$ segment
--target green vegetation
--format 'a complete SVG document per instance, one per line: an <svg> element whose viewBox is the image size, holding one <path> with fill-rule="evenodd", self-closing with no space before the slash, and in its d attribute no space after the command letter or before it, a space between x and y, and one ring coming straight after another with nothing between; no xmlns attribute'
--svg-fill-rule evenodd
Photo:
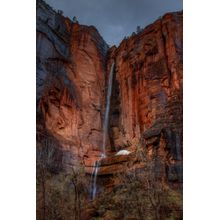
<svg viewBox="0 0 220 220"><path fill-rule="evenodd" d="M52 175L49 171L47 174L47 179L43 182L38 179L37 184L37 219L54 220L59 219L61 220L66 219L77 220L81 219L80 214L85 206L86 202L88 198L88 191L86 182L86 178L84 173L78 170L72 170L72 172L67 173L61 172L58 174Z"/></svg>
<svg viewBox="0 0 220 220"><path fill-rule="evenodd" d="M154 157L148 160L145 153L141 148L137 148L136 156L133 160L128 162L126 170L122 173L118 173L111 177L113 178L115 185L107 189L104 188L94 201L89 201L89 196L90 176L85 174L84 168L80 164L68 170L64 170L56 161L56 151L55 144L47 141L43 144L44 148L38 147L37 154L37 219L42 220L132 220L182 220L182 192L172 189L166 181L164 176L163 163L163 158ZM138 167L141 162L142 166Z"/></svg>
<svg viewBox="0 0 220 220"><path fill-rule="evenodd" d="M82 166L78 165L68 170L64 170L60 163L57 160L59 153L57 144L53 139L47 138L38 143L37 150L37 213L37 219L42 220L80 220L81 218L80 214L88 198L88 181L89 181L86 177L84 170Z"/></svg>
<svg viewBox="0 0 220 220"><path fill-rule="evenodd" d="M92 218L95 219L108 219L115 220L119 219L142 220L178 220L182 219L182 192L172 189L165 180L162 173L157 174L155 166L159 166L163 167L163 158L155 158L148 161L142 150L138 149L136 159L128 164L128 168L125 172L116 174L113 178L115 181L117 178L118 184L112 189L111 193L107 192L100 195L96 202L97 211L99 214L99 218ZM135 162L138 160L145 164L140 168L135 168ZM161 163L158 165L158 159Z"/></svg>

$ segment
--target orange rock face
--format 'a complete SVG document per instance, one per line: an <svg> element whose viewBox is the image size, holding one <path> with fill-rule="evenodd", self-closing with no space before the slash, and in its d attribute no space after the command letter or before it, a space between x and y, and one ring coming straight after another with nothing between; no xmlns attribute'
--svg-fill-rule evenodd
<svg viewBox="0 0 220 220"><path fill-rule="evenodd" d="M112 122L112 134L115 140L119 138L131 141L133 138L142 136L143 132L150 128L159 120L165 118L169 123L172 115L168 113L171 102L175 100L181 102L182 99L182 13L166 14L162 19L147 27L140 33L123 41L117 49L110 51L110 61L113 56L116 60L116 78L115 87L119 87L113 91L116 93L112 95L118 98L119 104L113 104L112 115L112 121L116 121L119 125L117 128ZM176 117L181 116L181 111L179 112L172 112L177 114ZM181 103L176 105L181 108Z"/></svg>
<svg viewBox="0 0 220 220"><path fill-rule="evenodd" d="M89 153L87 152L101 148L102 140L102 111L104 99L105 67L105 57L108 47L95 28L81 25L72 22L68 19L58 15L48 8L43 3L38 6L38 21L37 32L39 36L37 44L39 48L37 54L37 75L44 79L43 85L38 87L37 91L39 98L39 104L44 116L46 127L52 134L55 138L59 140L63 148L64 154L64 163L73 163L74 159L78 157L82 158ZM50 25L49 21L56 21Z"/></svg>
<svg viewBox="0 0 220 220"><path fill-rule="evenodd" d="M125 149L134 152L141 141L147 149L149 156L154 152L166 158L166 172L169 179L175 181L181 181L182 153L182 55L182 12L171 13L167 14L137 34L122 41L118 48L114 47L110 49L94 27L81 25L74 23L55 12L44 3L38 0L37 17L37 101L38 109L43 115L46 128L61 144L63 153L63 163L73 164L76 159L81 159L89 173L91 173L92 165L100 156L103 135L102 127L109 70L113 61L115 61L115 70L111 102L109 136L107 151L110 156L102 165L100 174L110 174L122 169L124 161L129 160L129 156L113 157L118 150Z"/></svg>
<svg viewBox="0 0 220 220"><path fill-rule="evenodd" d="M115 150L126 149L133 151L138 144L137 140L142 140L147 148L149 152L155 151L158 155L163 151L162 153L166 160L166 168L167 176L172 176L170 179L181 181L182 165L182 81L183 77L182 56L182 12L173 13L167 14L149 26L139 33L123 41L118 48L113 47L109 51L109 64L114 58L116 62L116 74L113 88L112 105L110 121L110 133L112 146L114 146ZM176 174L171 175L171 171Z"/></svg>

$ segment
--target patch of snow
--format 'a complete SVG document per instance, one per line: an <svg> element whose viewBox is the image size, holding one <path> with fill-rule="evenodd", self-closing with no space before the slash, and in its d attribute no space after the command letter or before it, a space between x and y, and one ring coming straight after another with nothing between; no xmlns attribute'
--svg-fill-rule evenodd
<svg viewBox="0 0 220 220"><path fill-rule="evenodd" d="M127 150L122 150L118 151L115 155L117 156L120 155L129 155L131 152Z"/></svg>

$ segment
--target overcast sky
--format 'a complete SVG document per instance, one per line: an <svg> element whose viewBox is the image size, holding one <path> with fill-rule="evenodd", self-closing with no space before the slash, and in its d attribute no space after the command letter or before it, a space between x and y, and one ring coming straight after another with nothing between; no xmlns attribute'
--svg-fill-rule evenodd
<svg viewBox="0 0 220 220"><path fill-rule="evenodd" d="M87 25L94 25L107 43L110 45L118 45L125 36L129 36L134 31L136 31L136 28L139 24L142 28L151 23L159 17L167 12L170 12L182 10L182 0L47 0L45 1L55 9L59 9L63 11L65 16L68 16L71 20L73 16L76 16L79 22L79 23Z"/></svg>

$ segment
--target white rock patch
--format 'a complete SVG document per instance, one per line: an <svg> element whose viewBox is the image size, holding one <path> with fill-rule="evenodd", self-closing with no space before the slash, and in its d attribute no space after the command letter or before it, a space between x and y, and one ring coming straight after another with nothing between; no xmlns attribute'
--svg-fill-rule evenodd
<svg viewBox="0 0 220 220"><path fill-rule="evenodd" d="M122 150L118 151L115 155L117 156L120 155L129 155L131 152L127 150Z"/></svg>

